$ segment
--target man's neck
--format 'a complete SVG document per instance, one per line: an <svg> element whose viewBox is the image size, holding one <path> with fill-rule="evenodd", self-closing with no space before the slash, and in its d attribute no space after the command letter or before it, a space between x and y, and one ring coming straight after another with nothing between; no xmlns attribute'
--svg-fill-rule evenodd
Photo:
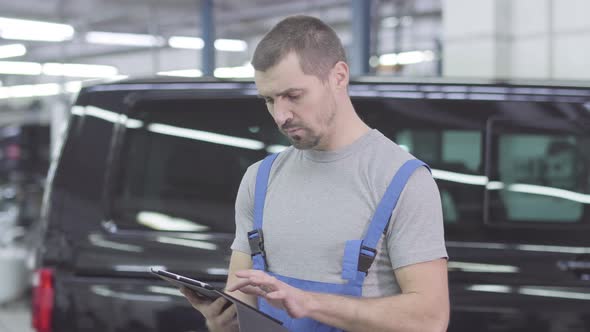
<svg viewBox="0 0 590 332"><path fill-rule="evenodd" d="M371 128L364 123L358 116L350 102L344 105L344 108L333 124L331 132L325 138L324 136L323 144L313 149L320 151L331 151L343 148L353 143L367 133Z"/></svg>

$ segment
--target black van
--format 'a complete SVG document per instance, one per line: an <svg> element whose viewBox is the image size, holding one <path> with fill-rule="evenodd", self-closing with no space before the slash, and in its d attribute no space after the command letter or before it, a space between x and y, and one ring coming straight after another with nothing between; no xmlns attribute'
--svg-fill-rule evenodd
<svg viewBox="0 0 590 332"><path fill-rule="evenodd" d="M234 229L234 202L240 179L249 165L289 145L277 129L251 81L196 80L134 80L84 87L73 108L59 157L51 165L39 231L38 268L33 301L33 322L38 332L99 331L206 331L203 319L172 286L149 275L149 266L160 266L222 286L225 281ZM351 83L350 91L356 111L369 124L430 165L441 192L448 252L452 310L449 331L590 331L590 87L490 82L461 83L445 81L401 82L366 78Z"/></svg>

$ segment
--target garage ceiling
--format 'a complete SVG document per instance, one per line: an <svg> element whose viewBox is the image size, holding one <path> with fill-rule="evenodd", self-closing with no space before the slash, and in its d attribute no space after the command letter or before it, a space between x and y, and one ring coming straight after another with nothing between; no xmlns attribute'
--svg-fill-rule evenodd
<svg viewBox="0 0 590 332"><path fill-rule="evenodd" d="M149 55L153 48L90 44L85 41L85 33L92 31L101 31L158 35L166 38L176 35L199 37L200 33L200 0L45 0L0 0L0 17L27 19L69 24L75 28L75 37L65 42L48 42L26 41L0 39L0 45L19 43L26 45L27 52L24 56L0 60L5 61L92 63L100 63L102 59L106 59L123 54L144 53ZM249 40L256 40L281 18L289 14L304 13L319 16L333 26L348 26L350 22L350 0L213 0L216 30L216 37ZM379 14L382 18L401 10L412 14L429 13L440 18L440 0L373 0L375 7L379 7ZM35 78L0 74L0 80L6 85L36 80ZM250 58L246 53L243 58Z"/></svg>

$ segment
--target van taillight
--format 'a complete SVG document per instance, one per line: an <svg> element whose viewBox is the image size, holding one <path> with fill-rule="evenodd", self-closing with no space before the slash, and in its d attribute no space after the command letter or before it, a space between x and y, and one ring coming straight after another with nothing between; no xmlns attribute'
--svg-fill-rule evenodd
<svg viewBox="0 0 590 332"><path fill-rule="evenodd" d="M37 271L34 282L32 305L32 324L37 332L51 332L51 321L54 302L53 270L44 268Z"/></svg>

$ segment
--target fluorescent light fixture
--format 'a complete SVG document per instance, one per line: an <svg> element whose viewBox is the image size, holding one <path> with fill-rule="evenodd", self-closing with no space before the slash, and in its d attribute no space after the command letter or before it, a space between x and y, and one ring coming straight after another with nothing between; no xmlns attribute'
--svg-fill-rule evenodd
<svg viewBox="0 0 590 332"><path fill-rule="evenodd" d="M184 77L201 77L203 72L197 69L182 69L184 70L179 70L165 71L157 72L156 75L163 76Z"/></svg>
<svg viewBox="0 0 590 332"><path fill-rule="evenodd" d="M82 87L82 82L80 81L70 81L72 82L67 82L65 85L65 90L69 93L78 93Z"/></svg>
<svg viewBox="0 0 590 332"><path fill-rule="evenodd" d="M173 48L190 49L202 49L204 46L204 42L201 38L195 37L173 36L168 39L169 46Z"/></svg>
<svg viewBox="0 0 590 332"><path fill-rule="evenodd" d="M408 52L404 52L398 53L397 58L397 62L402 65L420 63L420 62L424 62L426 58L424 52L418 51L412 51Z"/></svg>
<svg viewBox="0 0 590 332"><path fill-rule="evenodd" d="M259 150L264 149L265 146L263 142L255 140L237 137L192 129L184 128L162 124L155 123L148 125L148 130L154 132L162 134L197 140L207 142L254 150Z"/></svg>
<svg viewBox="0 0 590 332"><path fill-rule="evenodd" d="M382 65L386 66L390 66L398 64L397 59L397 54L393 53L389 53L379 56L379 63Z"/></svg>
<svg viewBox="0 0 590 332"><path fill-rule="evenodd" d="M148 227L156 230L167 231L177 231L198 232L207 230L209 228L207 226L201 225L192 221L185 219L173 217L162 213L146 211L142 211L137 214L137 219L138 223Z"/></svg>
<svg viewBox="0 0 590 332"><path fill-rule="evenodd" d="M74 34L74 28L69 25L38 21L17 19L0 17L0 37L4 39L29 40L40 41L61 42L72 38Z"/></svg>
<svg viewBox="0 0 590 332"><path fill-rule="evenodd" d="M508 186L508 191L533 194L553 197L565 199L585 204L590 204L590 195L566 190L552 187L540 186L536 185L524 184L512 184Z"/></svg>
<svg viewBox="0 0 590 332"><path fill-rule="evenodd" d="M112 66L98 65L76 64L47 63L43 64L32 62L8 61L0 61L0 74L13 75L40 75L76 77L88 77L95 78L116 77L118 73L117 68Z"/></svg>
<svg viewBox="0 0 590 332"><path fill-rule="evenodd" d="M105 32L96 32L88 32L85 37L85 38L88 43L112 45L134 46L139 47L147 47L162 46L166 43L162 37L150 35L142 34L121 33Z"/></svg>
<svg viewBox="0 0 590 332"><path fill-rule="evenodd" d="M4 61L0 61L0 74L25 75L40 75L42 72L42 66L40 63L28 62L18 62Z"/></svg>
<svg viewBox="0 0 590 332"><path fill-rule="evenodd" d="M379 63L384 66L403 65L413 64L430 61L433 61L435 57L432 51L426 50L428 51L413 51L396 53L392 53L384 54L379 57Z"/></svg>
<svg viewBox="0 0 590 332"><path fill-rule="evenodd" d="M27 51L25 46L21 44L10 44L8 45L4 45L0 46L0 59L3 58L17 57L20 56L25 55Z"/></svg>
<svg viewBox="0 0 590 332"><path fill-rule="evenodd" d="M230 39L219 39L215 40L214 45L216 49L221 51L238 52L242 52L246 50L248 46L246 42L242 40Z"/></svg>
<svg viewBox="0 0 590 332"><path fill-rule="evenodd" d="M247 65L235 67L222 67L215 69L214 74L215 77L226 78L245 78L254 77L254 69L251 64L247 64Z"/></svg>
<svg viewBox="0 0 590 332"><path fill-rule="evenodd" d="M27 85L9 86L0 88L0 99L13 98L24 98L44 96L48 96L57 95L61 93L61 86L56 83L48 83L46 84Z"/></svg>
<svg viewBox="0 0 590 332"><path fill-rule="evenodd" d="M203 39L198 37L178 36L171 36L168 41L169 46L173 48L190 49L201 49L204 47L204 43ZM242 52L247 50L248 45L244 40L232 39L218 39L214 41L214 46L218 51L238 52Z"/></svg>
<svg viewBox="0 0 590 332"><path fill-rule="evenodd" d="M468 184L477 185L485 185L489 182L487 176L473 175L453 172L435 169L432 169L432 174L435 179L439 179L448 181Z"/></svg>
<svg viewBox="0 0 590 332"><path fill-rule="evenodd" d="M381 27L386 28L393 28L397 26L400 22L400 20L396 17L393 16L391 17L384 18L381 22Z"/></svg>
<svg viewBox="0 0 590 332"><path fill-rule="evenodd" d="M45 63L42 70L44 75L57 76L80 77L102 78L111 77L118 75L118 71L117 67L102 65L74 64L49 63Z"/></svg>

